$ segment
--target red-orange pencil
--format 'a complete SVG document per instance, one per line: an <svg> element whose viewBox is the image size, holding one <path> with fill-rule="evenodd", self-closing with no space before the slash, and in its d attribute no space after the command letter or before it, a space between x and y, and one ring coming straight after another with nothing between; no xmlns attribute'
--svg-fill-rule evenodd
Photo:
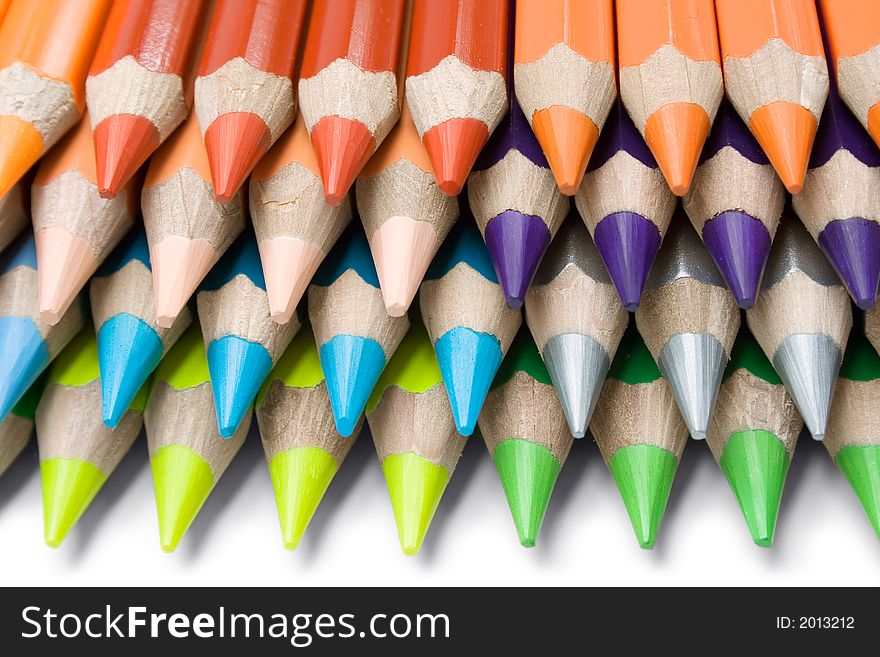
<svg viewBox="0 0 880 657"><path fill-rule="evenodd" d="M100 198L96 177L96 160L88 111L76 126L62 139L40 163L31 188L31 209L36 245L40 316L43 321L53 326L61 319L84 285L135 222L139 201L139 181L132 181L113 199Z"/></svg>
<svg viewBox="0 0 880 657"><path fill-rule="evenodd" d="M460 192L480 151L507 110L506 70L509 0L448 0L442 3L431 0L415 0L406 75L406 102L430 159L438 185L446 195L456 195Z"/></svg>
<svg viewBox="0 0 880 657"><path fill-rule="evenodd" d="M186 117L191 99L191 78L187 80L186 72L198 29L203 0L117 0L113 4L86 81L86 93L94 134L98 188L103 197L112 198L132 177L141 165Z"/></svg>
<svg viewBox="0 0 880 657"><path fill-rule="evenodd" d="M837 75L837 84L840 96L870 133L875 142L880 146L880 4L875 0L819 0L832 63Z"/></svg>
<svg viewBox="0 0 880 657"><path fill-rule="evenodd" d="M560 190L567 195L574 195L579 187L588 161L601 129L616 97L615 56L615 32L612 0L519 0L516 9L516 29L514 79L517 99L545 154Z"/></svg>
<svg viewBox="0 0 880 657"><path fill-rule="evenodd" d="M703 145L707 137L723 94L723 86L713 0L617 0L617 24L621 98L628 112L650 148L672 191L678 196L684 195L689 189Z"/></svg>
<svg viewBox="0 0 880 657"><path fill-rule="evenodd" d="M384 139L399 117L398 70L401 37L405 14L405 0L316 0L313 7L299 85L301 108L319 164L327 202L332 205L339 204L368 160Z"/></svg>
<svg viewBox="0 0 880 657"><path fill-rule="evenodd" d="M716 0L717 20L727 94L742 119L746 122L770 160L787 189L793 194L799 193L802 187L819 120L828 94L829 84L827 68L814 0Z"/></svg>
<svg viewBox="0 0 880 657"><path fill-rule="evenodd" d="M216 199L224 203L231 200L252 170L278 137L292 124L295 112L292 78L302 32L306 0L217 0L195 83L195 109L205 142Z"/></svg>
<svg viewBox="0 0 880 657"><path fill-rule="evenodd" d="M85 104L85 78L110 6L110 0L15 0L10 6L0 28L0 197L6 194L34 163L68 130L79 120Z"/></svg>

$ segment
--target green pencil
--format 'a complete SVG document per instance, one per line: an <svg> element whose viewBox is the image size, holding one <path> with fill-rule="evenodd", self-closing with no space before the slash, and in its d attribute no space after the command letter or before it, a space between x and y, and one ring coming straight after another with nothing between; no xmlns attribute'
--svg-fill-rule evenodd
<svg viewBox="0 0 880 657"><path fill-rule="evenodd" d="M256 400L256 415L275 494L284 546L291 551L297 547L327 489L360 433L361 419L347 439L337 432L314 335L310 326L305 325L281 357L265 382Z"/></svg>

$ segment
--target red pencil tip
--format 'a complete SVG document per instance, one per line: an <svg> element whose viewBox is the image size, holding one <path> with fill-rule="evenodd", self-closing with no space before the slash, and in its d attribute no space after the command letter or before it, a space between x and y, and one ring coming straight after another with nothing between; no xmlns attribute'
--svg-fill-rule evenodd
<svg viewBox="0 0 880 657"><path fill-rule="evenodd" d="M159 145L159 134L157 129L147 118L128 114L116 114L108 117L99 123L94 130L97 184L100 196L104 198L112 198L116 196Z"/></svg>
<svg viewBox="0 0 880 657"><path fill-rule="evenodd" d="M451 119L432 128L423 134L423 143L430 159L438 186L443 193L450 196L459 194L480 151L488 139L488 130L485 124L475 119Z"/></svg>
<svg viewBox="0 0 880 657"><path fill-rule="evenodd" d="M365 125L360 122L336 116L322 118L314 127L310 135L323 182L325 199L329 205L336 206L341 203L359 173L375 150L375 142Z"/></svg>
<svg viewBox="0 0 880 657"><path fill-rule="evenodd" d="M261 118L254 114L246 112L231 112L218 117L210 124L205 133L205 143L214 189L215 198L220 202L227 203L236 195L247 177L271 145L271 136L268 128Z"/></svg>

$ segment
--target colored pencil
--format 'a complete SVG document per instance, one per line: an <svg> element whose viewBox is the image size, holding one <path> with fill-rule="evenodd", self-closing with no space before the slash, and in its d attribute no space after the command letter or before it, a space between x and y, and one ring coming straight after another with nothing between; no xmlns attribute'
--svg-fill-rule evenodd
<svg viewBox="0 0 880 657"><path fill-rule="evenodd" d="M880 282L880 194L876 191L880 185L880 150L840 99L835 89L830 91L820 123L805 179L803 191L792 199L793 208L835 269L856 304L864 310L875 306Z"/></svg>
<svg viewBox="0 0 880 657"><path fill-rule="evenodd" d="M0 0L0 23L5 16L12 1L13 0Z"/></svg>
<svg viewBox="0 0 880 657"><path fill-rule="evenodd" d="M573 442L565 417L546 368L528 330L524 327L518 333L494 380L479 421L480 430L498 472L512 515L520 543L524 548L535 546L556 480L565 462Z"/></svg>
<svg viewBox="0 0 880 657"><path fill-rule="evenodd" d="M545 252L568 211L569 201L558 189L546 159L513 94L513 79L508 76L507 91L511 97L509 113L499 126L476 162L469 178L468 195L471 209L486 242L508 305L515 310L522 307L526 292ZM511 7L509 18L511 23L507 67L513 67L513 26L514 12Z"/></svg>
<svg viewBox="0 0 880 657"><path fill-rule="evenodd" d="M819 0L819 7L830 57L831 69L836 75L837 88L842 99L870 133L875 142L880 146L880 6L872 0Z"/></svg>
<svg viewBox="0 0 880 657"><path fill-rule="evenodd" d="M740 323L739 309L707 251L683 213L678 213L674 218L659 255L649 277L642 303L635 313L637 327L671 391L692 437L699 440L705 438L717 394Z"/></svg>
<svg viewBox="0 0 880 657"><path fill-rule="evenodd" d="M772 242L785 202L785 192L768 159L730 104L725 102L721 105L697 168L691 190L683 199L682 205L740 307L745 309L754 305Z"/></svg>
<svg viewBox="0 0 880 657"><path fill-rule="evenodd" d="M857 330L849 340L841 369L824 443L833 460L846 477L856 494L876 534L880 538L880 422L880 357L872 346Z"/></svg>
<svg viewBox="0 0 880 657"><path fill-rule="evenodd" d="M318 270L309 288L308 299L308 314L314 331L337 430L343 436L351 436L376 383L409 328L408 316L392 317L387 314L379 288L379 282L362 227L355 220L346 230L333 250Z"/></svg>
<svg viewBox="0 0 880 657"><path fill-rule="evenodd" d="M110 0L19 0L11 4L0 28L0 197L4 196L38 159L69 129L79 120L85 105L85 79L111 4Z"/></svg>
<svg viewBox="0 0 880 657"><path fill-rule="evenodd" d="M284 546L291 551L297 547L327 489L358 437L359 427L346 439L336 431L326 385L313 332L308 324L298 333L265 382L256 400L256 416L274 490Z"/></svg>
<svg viewBox="0 0 880 657"><path fill-rule="evenodd" d="M526 317L528 325L555 387L571 433L576 439L584 436L605 378L629 319L598 252L579 216L569 216L553 242L526 297Z"/></svg>
<svg viewBox="0 0 880 657"><path fill-rule="evenodd" d="M773 541L783 488L788 470L803 423L781 380L752 336L744 329L738 336L719 392L706 442L724 474L739 504L754 542L761 547L770 547Z"/></svg>
<svg viewBox="0 0 880 657"><path fill-rule="evenodd" d="M7 194L0 199L0 253L6 248L24 228L28 223L29 217L24 205L24 192L21 186L16 185L11 188Z"/></svg>
<svg viewBox="0 0 880 657"><path fill-rule="evenodd" d="M402 34L406 10L405 0L314 0L299 82L301 108L317 158L327 202L332 206L340 203L364 166L397 121L399 114L398 76Z"/></svg>
<svg viewBox="0 0 880 657"><path fill-rule="evenodd" d="M31 231L26 231L0 255L0 421L5 417L49 364L82 327L84 320L82 303L73 303L59 322L54 325L50 325L41 320L38 308L38 278L35 242Z"/></svg>
<svg viewBox="0 0 880 657"><path fill-rule="evenodd" d="M442 193L435 180L428 157L421 143L413 121L404 103L399 121L383 144L367 164L357 182L357 198L358 208L369 242L387 312L393 316L401 316L406 313L432 260L459 214L458 200Z"/></svg>
<svg viewBox="0 0 880 657"><path fill-rule="evenodd" d="M676 205L676 199L667 186L654 158L619 102L612 111L595 147L580 189L575 198L577 208L587 227L603 260L625 308L631 312L638 306L647 277L658 252Z"/></svg>
<svg viewBox="0 0 880 657"><path fill-rule="evenodd" d="M100 198L96 181L95 153L87 114L40 163L31 190L31 208L37 251L40 309L42 320L52 325L59 320L95 271L133 225L138 215L139 184L132 182L114 199Z"/></svg>
<svg viewBox="0 0 880 657"><path fill-rule="evenodd" d="M465 439L457 434L441 380L441 374L425 329L420 322L415 322L402 341L399 348L380 378L366 405L366 415L390 496L401 547L404 553L411 556L418 552L464 447Z"/></svg>
<svg viewBox="0 0 880 657"><path fill-rule="evenodd" d="M58 548L75 524L133 444L143 426L143 411L147 396L146 387L137 395L116 428L112 430L101 422L101 394L96 336L91 326L86 326L65 348L50 368L44 393L35 414L35 421L41 472L45 543L51 547Z"/></svg>
<svg viewBox="0 0 880 657"><path fill-rule="evenodd" d="M243 444L248 433L252 415L250 407L246 408L241 423L233 433L225 437L219 435L211 410L214 405L211 382L209 376L209 364L198 323L193 323L171 349L156 370L144 416L157 511L161 549L165 552L173 552L224 472Z"/></svg>
<svg viewBox="0 0 880 657"><path fill-rule="evenodd" d="M245 224L243 199L240 193L227 204L218 203L214 197L207 158L194 113L155 154L148 169L141 197L143 216L150 251L158 326L165 328L170 327L204 277L243 229Z"/></svg>
<svg viewBox="0 0 880 657"><path fill-rule="evenodd" d="M298 116L292 128L283 134L255 169L250 181L249 194L250 212L258 243L272 319L279 323L289 322L313 275L353 216L349 196L334 207L325 202L317 161L302 117Z"/></svg>
<svg viewBox="0 0 880 657"><path fill-rule="evenodd" d="M266 289L255 236L249 229L237 240L204 280L196 299L198 314L205 342L219 432L222 437L229 438L235 433L249 411L262 384L299 329L301 324L296 318L282 325L271 320Z"/></svg>
<svg viewBox="0 0 880 657"><path fill-rule="evenodd" d="M687 194L704 143L707 137L723 94L723 85L713 0L616 0L621 99L645 139L674 194L680 196Z"/></svg>
<svg viewBox="0 0 880 657"><path fill-rule="evenodd" d="M98 191L104 198L112 198L123 188L147 159L187 116L191 99L191 78L187 74L193 49L196 43L203 0L122 0L113 3L86 80L86 93L94 139Z"/></svg>
<svg viewBox="0 0 880 657"><path fill-rule="evenodd" d="M471 218L465 215L453 229L428 270L420 291L421 315L431 339L458 432L466 437L473 433L486 396L504 356L521 324L521 313L507 307L487 250Z"/></svg>
<svg viewBox="0 0 880 657"><path fill-rule="evenodd" d="M425 0L415 0L406 74L406 102L431 162L438 186L446 195L456 195L460 192L479 153L504 115L508 101L506 87L509 0L452 0L442 3Z"/></svg>
<svg viewBox="0 0 880 657"><path fill-rule="evenodd" d="M624 337L613 362L592 418L590 428L621 495L640 546L644 549L653 548L666 507L673 481L687 438L687 428L676 405L671 391L664 380L644 342L631 325Z"/></svg>
<svg viewBox="0 0 880 657"><path fill-rule="evenodd" d="M274 142L291 124L295 115L293 76L305 14L306 0L223 0L215 4L194 87L194 109L204 139L216 200L227 203L236 195L250 172Z"/></svg>
<svg viewBox="0 0 880 657"><path fill-rule="evenodd" d="M777 232L757 302L747 313L748 327L780 376L814 439L821 440L824 436L836 380L852 323L851 305L845 289L829 264L800 222L790 212L786 212Z"/></svg>
<svg viewBox="0 0 880 657"><path fill-rule="evenodd" d="M814 0L716 0L717 18L727 95L741 117L749 126L788 190L794 195L801 191L816 130L829 88L828 75Z"/></svg>
<svg viewBox="0 0 880 657"><path fill-rule="evenodd" d="M142 226L137 226L129 233L92 278L89 289L92 317L97 336L102 398L102 421L111 428L115 428L133 399L155 369L163 356L190 324L193 316L186 306L168 329L160 327L156 319L155 301L147 241Z"/></svg>
<svg viewBox="0 0 880 657"><path fill-rule="evenodd" d="M33 432L35 412L45 387L45 376L41 376L28 390L0 423L0 476L4 473L28 443Z"/></svg>
<svg viewBox="0 0 880 657"><path fill-rule="evenodd" d="M612 0L581 0L575 3L564 0L520 0L517 5L514 73L516 97L546 156L560 191L569 196L576 194L595 143L617 95L615 69L615 34Z"/></svg>

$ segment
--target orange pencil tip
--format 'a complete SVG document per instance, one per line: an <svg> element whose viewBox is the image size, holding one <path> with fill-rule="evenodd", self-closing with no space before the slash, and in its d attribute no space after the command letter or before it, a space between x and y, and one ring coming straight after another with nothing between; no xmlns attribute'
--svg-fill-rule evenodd
<svg viewBox="0 0 880 657"><path fill-rule="evenodd" d="M871 136L877 145L880 146L880 102L879 102L871 107L868 113L868 130Z"/></svg>
<svg viewBox="0 0 880 657"><path fill-rule="evenodd" d="M339 206L359 173L375 150L375 142L365 125L360 122L336 116L322 118L314 127L310 136L317 159L323 183L325 199L330 206Z"/></svg>
<svg viewBox="0 0 880 657"><path fill-rule="evenodd" d="M598 138L599 130L590 118L580 112L564 106L553 106L535 113L532 118L532 127L538 140L542 147L560 190L565 195L572 196L577 192L593 149Z"/></svg>
<svg viewBox="0 0 880 657"><path fill-rule="evenodd" d="M127 114L116 114L108 117L99 123L94 131L97 182L99 193L103 198L114 198L131 179L140 167L159 146L159 134L157 129L149 120L144 117Z"/></svg>
<svg viewBox="0 0 880 657"><path fill-rule="evenodd" d="M16 116L10 115L0 115L0 197L4 196L21 178L27 171L43 154L45 149L41 135L34 126Z"/></svg>
<svg viewBox="0 0 880 657"><path fill-rule="evenodd" d="M271 146L271 136L268 128L261 118L249 112L231 112L218 117L207 128L204 139L214 188L215 198L222 203L228 203L237 193L247 177Z"/></svg>
<svg viewBox="0 0 880 657"><path fill-rule="evenodd" d="M750 128L773 165L783 183L790 193L797 194L801 191L817 129L817 122L813 114L803 107L794 103L780 101L768 104L754 111L750 119Z"/></svg>
<svg viewBox="0 0 880 657"><path fill-rule="evenodd" d="M443 193L450 196L459 194L481 150L488 139L488 130L485 124L475 119L452 119L435 126L423 134L423 143L431 162L438 186Z"/></svg>
<svg viewBox="0 0 880 657"><path fill-rule="evenodd" d="M662 106L648 118L645 128L645 139L667 181L670 188L676 196L683 196L688 192L704 144L710 129L709 119L705 111L697 104L676 102Z"/></svg>

